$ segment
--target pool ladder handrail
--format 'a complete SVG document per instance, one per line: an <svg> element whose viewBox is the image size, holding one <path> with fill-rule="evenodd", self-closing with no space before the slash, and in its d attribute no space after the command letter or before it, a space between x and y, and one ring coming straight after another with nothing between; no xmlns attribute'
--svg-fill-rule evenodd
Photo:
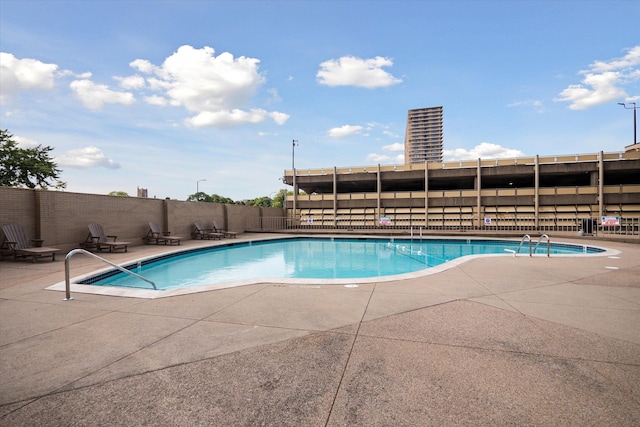
<svg viewBox="0 0 640 427"><path fill-rule="evenodd" d="M529 255L531 258L532 254L532 243L530 235L527 234L523 236L523 237L521 240L517 250L516 253L519 253L521 248L525 241L528 241L529 243Z"/></svg>
<svg viewBox="0 0 640 427"><path fill-rule="evenodd" d="M539 238L534 248L534 252L536 252L539 245L543 239L546 239L547 247L547 257L550 257L550 237L546 234L542 234Z"/></svg>
<svg viewBox="0 0 640 427"><path fill-rule="evenodd" d="M102 261L119 270L122 272L138 278L147 282L151 284L154 290L157 290L155 283L131 271L117 265L95 254L83 249L73 249L66 255L65 260L65 287L66 297L62 300L66 301L73 300L70 293L70 260L72 256L80 253L91 256Z"/></svg>

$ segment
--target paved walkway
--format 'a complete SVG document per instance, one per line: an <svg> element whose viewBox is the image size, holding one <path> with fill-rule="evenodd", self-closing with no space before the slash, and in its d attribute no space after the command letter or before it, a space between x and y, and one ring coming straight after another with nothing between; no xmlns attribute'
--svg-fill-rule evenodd
<svg viewBox="0 0 640 427"><path fill-rule="evenodd" d="M341 285L260 284L152 300L74 293L74 301L61 301L65 294L43 288L65 279L63 256L55 262L0 262L0 426L82 426L91 425L366 426L471 425L582 425L637 426L640 422L640 244L595 241L589 242L621 251L616 257L551 258L526 256L477 259L438 274L410 280L345 287ZM106 254L110 261L121 262L168 249L139 245L126 254ZM78 256L72 262L74 277L101 267L94 259ZM190 240L185 246L204 245Z"/></svg>

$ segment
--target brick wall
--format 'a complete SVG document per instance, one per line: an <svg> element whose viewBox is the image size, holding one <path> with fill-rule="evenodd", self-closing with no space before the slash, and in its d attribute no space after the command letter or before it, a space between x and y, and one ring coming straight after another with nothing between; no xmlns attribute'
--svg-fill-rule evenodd
<svg viewBox="0 0 640 427"><path fill-rule="evenodd" d="M172 235L190 239L194 220L208 228L214 219L220 226L234 232L245 232L246 219L261 216L285 216L284 209L211 203L88 194L0 187L0 225L15 223L21 224L26 228L29 238L43 238L45 246L55 246L67 251L76 247L87 237L89 223L101 223L108 235L118 235L118 240L129 241L134 245L143 244L142 237L147 233L149 221L157 222L164 231L170 231Z"/></svg>
<svg viewBox="0 0 640 427"><path fill-rule="evenodd" d="M27 190L5 187L0 187L0 225L14 223L18 223L24 226L30 238L35 238L39 231L36 227L37 221L35 205L36 206L35 192L31 190Z"/></svg>

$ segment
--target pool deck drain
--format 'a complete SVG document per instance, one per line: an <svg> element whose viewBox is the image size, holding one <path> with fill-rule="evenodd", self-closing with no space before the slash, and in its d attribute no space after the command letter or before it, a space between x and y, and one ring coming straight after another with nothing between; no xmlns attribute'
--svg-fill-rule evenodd
<svg viewBox="0 0 640 427"><path fill-rule="evenodd" d="M640 245L581 239L576 242L620 250L616 257L521 257L479 258L429 276L391 282L360 284L356 287L315 284L258 284L151 300L76 293L73 301L62 301L63 293L43 289L64 279L64 262L0 262L0 425L303 425L307 426L386 425L636 425L640 417ZM162 247L134 246L129 253L106 255L110 261L119 263L168 250ZM102 267L94 260L80 257L72 263L73 274L84 274ZM183 244L195 247L206 243L187 241Z"/></svg>

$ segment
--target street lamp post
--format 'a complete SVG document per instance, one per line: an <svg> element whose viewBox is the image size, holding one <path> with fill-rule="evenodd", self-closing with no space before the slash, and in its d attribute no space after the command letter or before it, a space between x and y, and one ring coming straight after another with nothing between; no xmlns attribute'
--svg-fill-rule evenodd
<svg viewBox="0 0 640 427"><path fill-rule="evenodd" d="M631 109L633 110L634 118L634 135L633 144L634 144L638 143L637 136L637 124L636 111L638 107L637 107L635 102L631 102L628 104L633 104L633 107L629 107L624 103L618 103L618 105L622 105L625 109Z"/></svg>
<svg viewBox="0 0 640 427"><path fill-rule="evenodd" d="M292 170L295 170L295 147L299 145L299 144L298 140L292 140Z"/></svg>
<svg viewBox="0 0 640 427"><path fill-rule="evenodd" d="M201 179L197 181L197 186L196 197L199 192L199 183L203 181L207 181L207 179Z"/></svg>
<svg viewBox="0 0 640 427"><path fill-rule="evenodd" d="M292 168L293 178L292 182L294 190L293 193L293 207L292 218L295 222L296 217L297 203L297 195L298 191L296 179L295 160L295 146L299 145L298 140L293 139L292 142Z"/></svg>

